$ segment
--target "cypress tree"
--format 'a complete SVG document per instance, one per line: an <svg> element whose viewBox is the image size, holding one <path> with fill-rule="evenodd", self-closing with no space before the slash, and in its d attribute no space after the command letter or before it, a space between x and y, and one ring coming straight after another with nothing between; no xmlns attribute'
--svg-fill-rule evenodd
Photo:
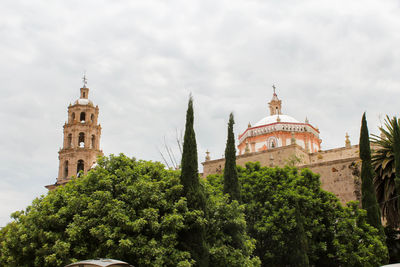
<svg viewBox="0 0 400 267"><path fill-rule="evenodd" d="M307 241L307 236L304 229L304 221L301 215L300 207L297 200L295 203L295 213L296 225L292 232L293 236L292 237L292 242L291 247L294 248L288 255L286 264L289 266L298 267L309 267L309 259L307 253L308 248Z"/></svg>
<svg viewBox="0 0 400 267"><path fill-rule="evenodd" d="M231 200L236 200L240 202L241 201L240 190L236 165L236 152L234 136L233 129L234 122L234 118L232 113L230 113L228 125L228 133L225 152L225 157L224 180L224 193L229 195Z"/></svg>
<svg viewBox="0 0 400 267"><path fill-rule="evenodd" d="M397 192L398 195L400 191L400 132L399 125L397 117L394 117L393 120L393 149L395 164L395 188ZM397 201L397 211L399 210L400 206L400 196Z"/></svg>
<svg viewBox="0 0 400 267"><path fill-rule="evenodd" d="M364 113L362 119L360 134L359 153L360 157L362 161L361 172L362 188L361 186L362 194L362 208L367 210L367 222L371 225L378 229L383 234L383 227L382 227L380 211L376 198L375 187L374 189L373 179L374 175L371 163L371 156L369 136L365 112Z"/></svg>
<svg viewBox="0 0 400 267"><path fill-rule="evenodd" d="M204 193L199 181L198 168L197 148L195 134L193 126L194 122L193 105L193 100L190 95L186 117L186 122L182 155L181 166L181 173L180 180L183 187L183 193L187 200L188 210L200 210L206 213L206 201ZM191 257L196 261L196 266L205 267L209 265L208 249L206 243L206 234L204 225L203 225L196 221L190 221L188 229L184 230L180 233L179 239L182 249L189 251L191 253Z"/></svg>

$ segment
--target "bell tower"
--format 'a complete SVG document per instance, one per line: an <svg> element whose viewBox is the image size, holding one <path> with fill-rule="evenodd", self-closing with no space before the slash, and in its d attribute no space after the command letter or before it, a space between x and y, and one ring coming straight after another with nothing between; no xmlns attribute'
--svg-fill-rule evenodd
<svg viewBox="0 0 400 267"><path fill-rule="evenodd" d="M66 183L74 176L77 177L81 170L85 175L91 167L96 163L97 157L103 155L100 145L101 127L98 123L98 118L99 110L98 105L94 106L92 101L88 99L89 93L89 88L86 87L87 83L85 75L83 78L83 86L80 90L80 98L75 101L73 105L68 105L68 120L63 127L63 146L59 151L59 168L57 180L55 184L45 186L47 189L51 190Z"/></svg>
<svg viewBox="0 0 400 267"><path fill-rule="evenodd" d="M279 100L275 91L276 89L275 85L272 86L273 90L273 97L269 103L270 113L271 117L273 115L278 115L282 114L281 111L281 100Z"/></svg>

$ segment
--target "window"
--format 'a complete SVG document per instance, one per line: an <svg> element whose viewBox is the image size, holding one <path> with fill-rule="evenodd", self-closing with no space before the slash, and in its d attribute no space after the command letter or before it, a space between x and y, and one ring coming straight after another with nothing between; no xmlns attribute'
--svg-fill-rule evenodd
<svg viewBox="0 0 400 267"><path fill-rule="evenodd" d="M86 96L86 93L84 91L83 93L83 98L87 97Z"/></svg>
<svg viewBox="0 0 400 267"><path fill-rule="evenodd" d="M85 134L82 132L79 133L78 144L80 148L83 148L85 145Z"/></svg>
<svg viewBox="0 0 400 267"><path fill-rule="evenodd" d="M95 148L95 135L92 135L91 140L91 148Z"/></svg>
<svg viewBox="0 0 400 267"><path fill-rule="evenodd" d="M75 121L75 112L74 114L73 112L71 116L72 122Z"/></svg>
<svg viewBox="0 0 400 267"><path fill-rule="evenodd" d="M71 148L72 146L72 134L68 134L67 141L67 148Z"/></svg>
<svg viewBox="0 0 400 267"><path fill-rule="evenodd" d="M77 173L78 175L80 171L84 171L84 161L82 160L78 160L77 165Z"/></svg>
<svg viewBox="0 0 400 267"><path fill-rule="evenodd" d="M269 137L267 141L267 145L268 149L272 149L278 147L278 139L276 137L272 136L273 137Z"/></svg>
<svg viewBox="0 0 400 267"><path fill-rule="evenodd" d="M66 178L68 177L68 161L65 161L64 166L64 168L63 177Z"/></svg>
<svg viewBox="0 0 400 267"><path fill-rule="evenodd" d="M91 118L90 119L93 124L94 122L94 114L91 114Z"/></svg>
<svg viewBox="0 0 400 267"><path fill-rule="evenodd" d="M80 121L82 122L83 121L84 123L85 119L85 114L86 116L85 112L81 112L80 115Z"/></svg>

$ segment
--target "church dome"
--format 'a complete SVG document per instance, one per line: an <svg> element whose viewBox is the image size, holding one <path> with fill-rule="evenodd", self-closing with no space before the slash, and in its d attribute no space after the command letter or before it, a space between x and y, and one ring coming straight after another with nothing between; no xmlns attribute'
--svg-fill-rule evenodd
<svg viewBox="0 0 400 267"><path fill-rule="evenodd" d="M93 102L91 100L83 98L81 98L77 100L76 99L75 104L84 105L88 105L93 106Z"/></svg>
<svg viewBox="0 0 400 267"><path fill-rule="evenodd" d="M271 124L274 123L278 122L285 123L299 123L299 121L290 116L281 114L279 115L274 115L268 116L264 118L259 121L254 125L252 126L254 127Z"/></svg>

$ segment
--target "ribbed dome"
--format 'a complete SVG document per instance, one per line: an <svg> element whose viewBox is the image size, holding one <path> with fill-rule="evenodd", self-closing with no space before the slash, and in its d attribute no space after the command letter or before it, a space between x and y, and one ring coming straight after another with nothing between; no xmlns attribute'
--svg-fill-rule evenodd
<svg viewBox="0 0 400 267"><path fill-rule="evenodd" d="M262 119L252 126L254 127L271 124L274 123L278 122L278 116L280 120L279 122L286 123L284 122L293 123L299 123L299 121L298 121L292 117L287 115L285 115L279 114L281 115L276 115L268 116Z"/></svg>

